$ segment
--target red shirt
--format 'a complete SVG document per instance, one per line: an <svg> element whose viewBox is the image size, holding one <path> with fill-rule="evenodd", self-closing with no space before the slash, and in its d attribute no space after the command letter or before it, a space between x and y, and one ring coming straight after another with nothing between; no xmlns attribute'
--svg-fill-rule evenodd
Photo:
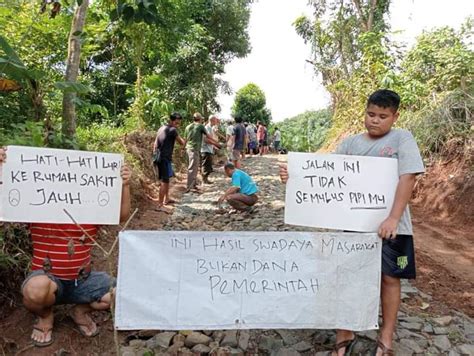
<svg viewBox="0 0 474 356"><path fill-rule="evenodd" d="M61 279L72 280L77 279L80 271L81 270L90 271L91 250L93 242L79 227L74 224L61 224L31 223L30 228L33 245L33 249L32 270L49 269L49 273ZM97 225L80 225L92 238L96 238L98 227Z"/></svg>

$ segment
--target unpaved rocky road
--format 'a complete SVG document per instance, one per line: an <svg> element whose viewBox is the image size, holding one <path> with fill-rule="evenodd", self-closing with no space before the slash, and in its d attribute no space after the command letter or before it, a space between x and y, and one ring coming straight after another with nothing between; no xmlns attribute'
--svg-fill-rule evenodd
<svg viewBox="0 0 474 356"><path fill-rule="evenodd" d="M286 156L268 155L270 156L248 158L243 163L243 169L253 177L260 189L260 201L256 204L257 210L251 214L216 214L217 207L216 201L229 184L229 179L224 177L222 167L210 176L215 184L203 186L203 194L187 193L182 195L172 214L163 225L164 230L239 231L306 231L314 229L285 225L283 221L284 205L284 187L278 180L278 163L286 161ZM327 355L334 344L335 336L334 331L318 330L252 330L248 331L180 332L142 332L135 334L136 338L120 349L123 355L129 356L149 354L188 355L271 355L275 356L312 355ZM430 313L430 304L434 297L421 291L406 281L402 289L402 303L396 337L395 349L398 355L474 355L474 323L469 317L462 313L450 309L445 315L435 315ZM367 355L374 346L377 335L376 331L360 332L353 354Z"/></svg>

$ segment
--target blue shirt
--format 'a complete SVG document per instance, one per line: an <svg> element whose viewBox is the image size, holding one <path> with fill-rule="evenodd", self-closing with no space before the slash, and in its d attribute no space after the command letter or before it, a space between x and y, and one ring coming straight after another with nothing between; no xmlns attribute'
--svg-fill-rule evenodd
<svg viewBox="0 0 474 356"><path fill-rule="evenodd" d="M249 175L243 171L236 168L232 175L231 180L232 178L232 186L241 188L239 192L246 195L250 195L254 194L258 192L258 187Z"/></svg>

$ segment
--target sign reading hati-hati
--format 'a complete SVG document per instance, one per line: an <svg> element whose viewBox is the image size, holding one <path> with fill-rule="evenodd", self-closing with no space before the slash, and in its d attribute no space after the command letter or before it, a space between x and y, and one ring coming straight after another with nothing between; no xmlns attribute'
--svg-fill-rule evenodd
<svg viewBox="0 0 474 356"><path fill-rule="evenodd" d="M119 235L120 248L115 315L115 325L120 330L146 329L167 330L306 328L365 330L378 328L378 318L381 254L381 241L375 233L252 232L126 231Z"/></svg>
<svg viewBox="0 0 474 356"><path fill-rule="evenodd" d="M326 154L299 153L289 152L288 157L288 169L289 177L286 187L285 212L285 223L291 224L324 228L366 232L373 232L377 231L382 221L389 215L393 202L398 181L398 163L396 159L389 158Z"/></svg>
<svg viewBox="0 0 474 356"><path fill-rule="evenodd" d="M120 170L123 160L123 156L118 154L14 146L7 146L7 160L0 168L0 221L60 223L72 223L71 218L64 212L65 208L78 223L99 224L117 224L119 220L122 182L120 175Z"/></svg>

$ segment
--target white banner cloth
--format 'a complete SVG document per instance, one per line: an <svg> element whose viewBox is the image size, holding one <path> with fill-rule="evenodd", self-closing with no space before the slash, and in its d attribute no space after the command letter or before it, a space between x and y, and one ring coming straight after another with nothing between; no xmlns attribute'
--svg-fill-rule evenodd
<svg viewBox="0 0 474 356"><path fill-rule="evenodd" d="M120 170L123 160L123 156L119 154L14 146L7 146L7 162L0 166L0 200L0 221L59 223L72 223L71 219L66 214L63 209L67 210L78 223L87 224L118 224L119 220L122 185Z"/></svg>
<svg viewBox="0 0 474 356"><path fill-rule="evenodd" d="M390 158L327 154L301 153L289 152L288 157L288 169L289 177L286 187L285 212L285 223L290 224L332 229L366 232L376 232L381 224L388 216L392 207L398 180L398 160Z"/></svg>
<svg viewBox="0 0 474 356"><path fill-rule="evenodd" d="M147 329L171 330L307 328L365 330L378 328L378 317L381 265L381 241L376 234L341 233L279 232L251 232L125 231L118 236L120 245L115 317L115 325L120 330Z"/></svg>

